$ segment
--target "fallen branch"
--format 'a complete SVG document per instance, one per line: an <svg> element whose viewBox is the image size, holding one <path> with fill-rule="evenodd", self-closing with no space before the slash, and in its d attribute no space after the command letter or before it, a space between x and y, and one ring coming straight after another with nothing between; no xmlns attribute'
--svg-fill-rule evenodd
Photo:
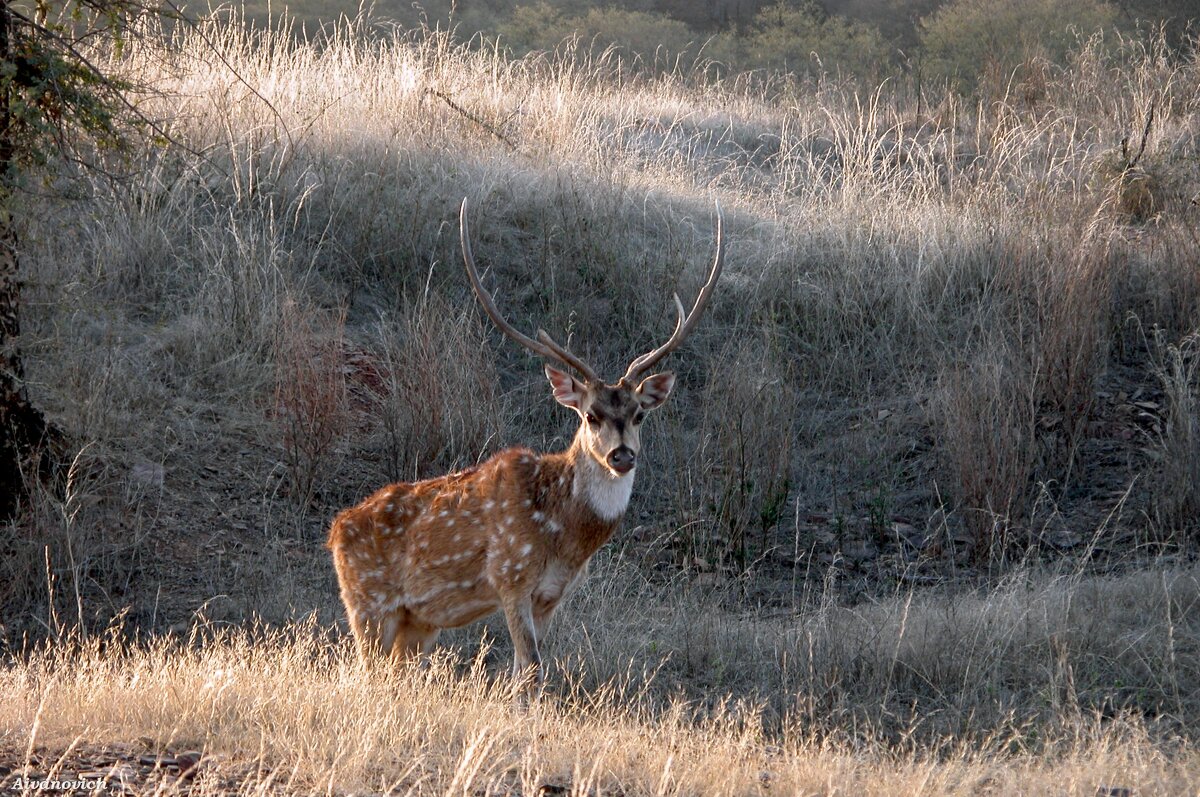
<svg viewBox="0 0 1200 797"><path fill-rule="evenodd" d="M494 126L457 103L450 97L438 89L427 89L427 92L432 94L443 100L449 107L470 121L474 123L508 146L513 152L519 148L512 140L501 132Z"/></svg>

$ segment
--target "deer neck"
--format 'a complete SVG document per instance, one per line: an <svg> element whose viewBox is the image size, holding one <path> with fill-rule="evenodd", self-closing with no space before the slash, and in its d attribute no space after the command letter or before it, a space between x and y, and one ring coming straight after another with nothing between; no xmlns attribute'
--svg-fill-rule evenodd
<svg viewBox="0 0 1200 797"><path fill-rule="evenodd" d="M566 454L572 473L572 497L584 505L601 520L610 523L615 523L622 518L627 508L632 491L636 469L622 476L616 476L587 453L583 444L581 430Z"/></svg>

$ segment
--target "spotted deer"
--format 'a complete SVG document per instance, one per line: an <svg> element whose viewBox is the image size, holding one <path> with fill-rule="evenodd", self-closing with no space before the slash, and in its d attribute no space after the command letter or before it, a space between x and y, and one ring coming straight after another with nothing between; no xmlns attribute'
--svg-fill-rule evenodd
<svg viewBox="0 0 1200 797"><path fill-rule="evenodd" d="M555 453L539 453L523 448L506 449L475 467L428 480L389 485L334 518L328 540L352 631L363 658L389 654L398 658L427 651L442 629L462 626L502 609L514 648L514 674L541 678L539 645L556 608L584 575L590 558L612 537L625 514L633 486L643 419L666 400L676 379L671 372L642 376L689 336L710 300L723 265L722 219L717 208L716 255L707 279L689 314L675 294L678 322L666 343L634 359L618 382L608 385L582 360L541 330L531 339L506 322L481 280L472 255L465 198L460 209L460 238L467 276L483 309L503 333L544 359L574 371L576 376L549 364L544 367L556 401L578 413L581 422L569 449Z"/></svg>

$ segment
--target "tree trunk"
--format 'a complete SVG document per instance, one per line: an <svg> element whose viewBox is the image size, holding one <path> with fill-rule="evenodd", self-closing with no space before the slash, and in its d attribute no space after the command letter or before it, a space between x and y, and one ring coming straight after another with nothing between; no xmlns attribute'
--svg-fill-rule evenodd
<svg viewBox="0 0 1200 797"><path fill-rule="evenodd" d="M16 249L16 237L8 210L0 208L0 521L11 518L28 492L27 476L45 478L51 476L53 456L40 456L47 446L61 437L47 422L43 414L30 403L23 385L23 366L18 346L19 328L20 285Z"/></svg>
<svg viewBox="0 0 1200 797"><path fill-rule="evenodd" d="M24 370L18 342L20 331L19 317L21 290L16 230L14 223L14 186L18 167L10 106L11 86L0 86L0 521L11 518L28 492L30 476L48 477L53 469L53 456L40 456L48 445L61 441L61 434L48 424L43 414L31 404L24 386ZM11 63L13 59L11 40L12 29L7 0L0 0L0 63Z"/></svg>

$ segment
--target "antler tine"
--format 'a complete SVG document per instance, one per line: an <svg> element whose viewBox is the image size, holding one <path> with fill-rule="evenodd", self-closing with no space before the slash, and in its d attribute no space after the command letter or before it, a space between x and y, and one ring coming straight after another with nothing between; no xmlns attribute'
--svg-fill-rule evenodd
<svg viewBox="0 0 1200 797"><path fill-rule="evenodd" d="M598 383L602 381L594 371L583 361L568 349L554 341L552 337L542 329L538 328L537 334L538 340L552 350L557 358L574 368L590 382Z"/></svg>
<svg viewBox="0 0 1200 797"><path fill-rule="evenodd" d="M707 306L723 267L724 250L723 229L723 217L719 202L717 204L716 254L707 280L699 293L691 311L685 315L683 306L677 294L673 297L678 315L676 327L669 339L662 345L636 358L630 365L626 373L622 378L623 382L633 382L642 373L650 368L681 344L694 328Z"/></svg>
<svg viewBox="0 0 1200 797"><path fill-rule="evenodd" d="M502 332L532 352L546 359L553 360L577 371L592 383L600 381L593 370L567 349L554 341L547 333L539 329L536 340L522 333L509 324L500 313L490 293L484 288L474 261L469 239L467 215L468 200L464 197L460 209L460 238L466 271L476 295L487 314Z"/></svg>

